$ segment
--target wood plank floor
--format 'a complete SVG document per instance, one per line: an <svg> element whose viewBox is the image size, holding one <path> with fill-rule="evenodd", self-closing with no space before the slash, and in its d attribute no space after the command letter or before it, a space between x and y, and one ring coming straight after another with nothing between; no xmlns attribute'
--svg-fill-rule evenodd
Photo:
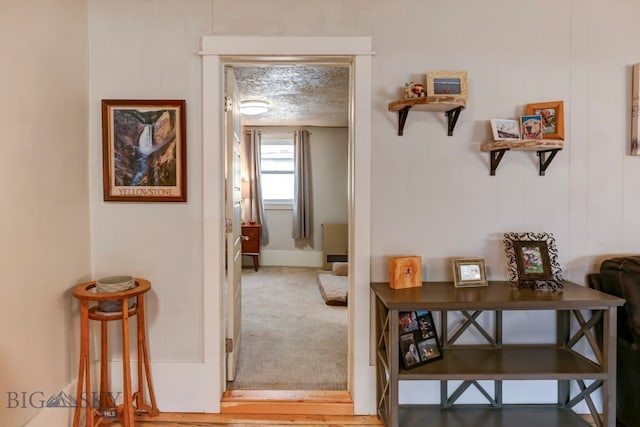
<svg viewBox="0 0 640 427"><path fill-rule="evenodd" d="M231 390L224 393L220 414L186 413L162 413L154 418L143 415L136 416L136 427L210 426L243 427L263 426L278 427L294 426L319 427L324 426L337 427L342 426L379 427L383 425L382 421L375 416L353 416L353 401L348 391L311 391L289 390ZM119 426L117 422L112 426Z"/></svg>
<svg viewBox="0 0 640 427"><path fill-rule="evenodd" d="M272 427L351 427L380 427L384 424L377 416L353 416L353 404L350 394L345 391L287 391L280 390L270 391L232 390L226 392L221 403L221 414L191 413L161 413L157 416L137 415L135 423L136 427L183 427L187 426L241 427L267 426ZM591 417L586 415L582 417L591 425L595 426ZM115 422L110 426L119 427L120 423Z"/></svg>

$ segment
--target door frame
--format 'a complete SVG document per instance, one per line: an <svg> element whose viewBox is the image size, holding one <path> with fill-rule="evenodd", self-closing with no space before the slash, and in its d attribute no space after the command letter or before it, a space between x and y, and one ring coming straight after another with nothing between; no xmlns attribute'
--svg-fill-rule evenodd
<svg viewBox="0 0 640 427"><path fill-rule="evenodd" d="M349 287L348 390L353 398L355 414L376 414L376 396L372 332L370 279L371 169L371 96L372 53L371 37L261 37L205 36L202 40L202 55L203 191L203 272L204 370L207 374L197 378L200 390L206 387L209 400L205 406L215 413L220 412L220 403L225 388L224 303L224 173L223 163L224 133L223 99L224 95L224 64L242 59L256 61L278 58L291 61L302 59L329 62L348 62L350 66L349 145L349 240L350 268Z"/></svg>

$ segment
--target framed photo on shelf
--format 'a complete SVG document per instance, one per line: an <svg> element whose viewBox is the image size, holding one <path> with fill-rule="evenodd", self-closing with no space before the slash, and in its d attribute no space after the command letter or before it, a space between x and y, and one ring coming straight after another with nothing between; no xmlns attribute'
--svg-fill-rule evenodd
<svg viewBox="0 0 640 427"><path fill-rule="evenodd" d="M452 260L454 280L455 287L470 287L487 286L488 284L486 277L485 260L478 258L461 258Z"/></svg>
<svg viewBox="0 0 640 427"><path fill-rule="evenodd" d="M466 100L468 96L468 88L467 71L438 71L436 72L426 72L426 90L427 96L449 96Z"/></svg>
<svg viewBox="0 0 640 427"><path fill-rule="evenodd" d="M564 140L564 122L563 101L551 101L553 102L533 103L527 105L527 115L540 115L542 123L542 135L543 139L553 139Z"/></svg>
<svg viewBox="0 0 640 427"><path fill-rule="evenodd" d="M527 287L537 289L562 289L562 273L558 261L558 253L555 243L555 239L551 233L504 233L505 252L507 256L509 280L519 287Z"/></svg>
<svg viewBox="0 0 640 427"><path fill-rule="evenodd" d="M184 100L119 100L107 99L102 101L103 173L103 196L105 201L156 202L186 202L186 124Z"/></svg>
<svg viewBox="0 0 640 427"><path fill-rule="evenodd" d="M526 140L539 140L543 139L542 128L542 117L538 114L530 115L521 116L520 121L521 139Z"/></svg>
<svg viewBox="0 0 640 427"><path fill-rule="evenodd" d="M506 119L491 119L491 125L494 141L513 140L520 140L520 125L518 120Z"/></svg>
<svg viewBox="0 0 640 427"><path fill-rule="evenodd" d="M399 312L400 343L400 357L404 369L408 370L440 358L443 356L440 348L435 325L431 312L422 310L422 311Z"/></svg>

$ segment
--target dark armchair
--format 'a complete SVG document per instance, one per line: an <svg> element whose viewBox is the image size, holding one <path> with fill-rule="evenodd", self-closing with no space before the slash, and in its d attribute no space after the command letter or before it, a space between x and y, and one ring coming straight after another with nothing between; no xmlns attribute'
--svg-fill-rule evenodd
<svg viewBox="0 0 640 427"><path fill-rule="evenodd" d="M617 343L617 396L616 409L618 422L622 423L627 427L636 427L640 425L640 266L640 256L626 256L608 259L602 262L599 273L588 274L589 287L626 299L625 304L618 308Z"/></svg>

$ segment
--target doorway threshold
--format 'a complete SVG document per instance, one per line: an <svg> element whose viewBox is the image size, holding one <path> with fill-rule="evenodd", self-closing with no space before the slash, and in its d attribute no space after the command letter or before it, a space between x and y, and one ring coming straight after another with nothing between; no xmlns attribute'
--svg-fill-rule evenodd
<svg viewBox="0 0 640 427"><path fill-rule="evenodd" d="M221 414L269 414L292 415L354 415L354 409L352 397L348 391L316 390L229 390L224 393L221 403Z"/></svg>

